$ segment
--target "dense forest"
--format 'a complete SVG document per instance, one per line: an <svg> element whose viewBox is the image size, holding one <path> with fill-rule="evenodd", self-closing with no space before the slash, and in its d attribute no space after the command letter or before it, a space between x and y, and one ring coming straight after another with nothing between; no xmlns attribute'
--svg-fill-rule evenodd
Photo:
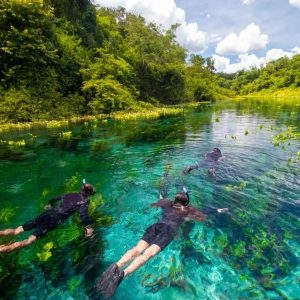
<svg viewBox="0 0 300 300"><path fill-rule="evenodd" d="M271 94L281 90L289 91L299 95L300 97L300 55L297 55L290 59L286 57L281 58L275 61L270 62L264 67L260 69L254 68L248 71L243 70L238 72L235 74L221 74L224 79L223 86L232 90L237 94L242 95L257 94Z"/></svg>
<svg viewBox="0 0 300 300"><path fill-rule="evenodd" d="M144 110L154 106L171 105L194 101L211 101L228 98L238 94L247 94L271 87L277 88L300 85L300 55L290 60L284 58L270 64L262 70L254 69L230 75L216 73L213 60L199 55L188 55L187 51L176 42L175 30L177 25L172 26L168 31L152 23L148 24L142 17L127 12L123 9L114 10L96 7L88 0L1 0L0 8L0 122L21 122L42 119L56 119L89 114L109 113L120 110Z"/></svg>

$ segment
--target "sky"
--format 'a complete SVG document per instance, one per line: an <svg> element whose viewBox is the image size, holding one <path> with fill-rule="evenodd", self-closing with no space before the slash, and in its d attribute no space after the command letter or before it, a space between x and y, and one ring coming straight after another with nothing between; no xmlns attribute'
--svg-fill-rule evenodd
<svg viewBox="0 0 300 300"><path fill-rule="evenodd" d="M176 31L176 38L179 44L186 48L189 54L199 54L205 57L214 57L215 65L218 72L233 73L242 69L249 70L252 66L260 67L271 61L284 56L291 57L300 53L300 0L192 0L188 1L180 0L93 0L96 5L110 7L124 7L129 11L143 16L147 22L154 22L166 29L173 24L180 24Z"/></svg>

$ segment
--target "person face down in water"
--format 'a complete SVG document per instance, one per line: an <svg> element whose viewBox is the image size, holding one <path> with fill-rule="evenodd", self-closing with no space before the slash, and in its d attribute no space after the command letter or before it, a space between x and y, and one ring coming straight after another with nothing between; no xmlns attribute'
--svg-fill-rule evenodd
<svg viewBox="0 0 300 300"><path fill-rule="evenodd" d="M29 221L15 229L7 229L0 231L0 236L13 235L17 235L25 231L35 230L27 239L7 245L0 245L0 253L10 252L10 251L27 246L33 243L38 239L46 235L47 233L66 221L75 211L79 211L81 220L85 227L86 236L91 236L93 233L93 228L91 225L91 221L88 214L88 208L89 204L88 197L94 195L96 192L91 184L84 183L79 193L71 193L52 198L47 206L45 206L46 211L34 219ZM54 206L59 202L60 206Z"/></svg>
<svg viewBox="0 0 300 300"><path fill-rule="evenodd" d="M187 219L191 219L202 223L206 217L204 213L193 206L189 205L189 197L188 193L178 193L173 201L166 199L161 199L157 202L151 204L152 207L160 207L162 210L162 216L158 222L148 227L141 239L135 246L129 250L121 257L119 261L111 265L102 275L96 284L96 289L101 292L106 299L111 297L115 292L121 281L146 263L150 259L155 256L172 242L181 224ZM223 213L222 208L218 212Z"/></svg>
<svg viewBox="0 0 300 300"><path fill-rule="evenodd" d="M183 170L183 174L185 175L189 174L192 170L201 168L206 167L208 167L208 172L211 176L215 177L216 175L216 165L221 162L224 157L223 157L220 149L218 148L213 148L212 152L209 152L204 155L204 159L200 161L199 160L196 164L188 166Z"/></svg>

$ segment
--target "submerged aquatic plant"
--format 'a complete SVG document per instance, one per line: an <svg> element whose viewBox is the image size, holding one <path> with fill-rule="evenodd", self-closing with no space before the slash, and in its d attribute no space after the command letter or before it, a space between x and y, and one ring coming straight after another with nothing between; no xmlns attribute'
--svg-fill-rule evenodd
<svg viewBox="0 0 300 300"><path fill-rule="evenodd" d="M52 120L54 121L50 121L46 122L46 127L49 128L59 128L64 126L68 126L69 125L69 121L67 120Z"/></svg>
<svg viewBox="0 0 300 300"><path fill-rule="evenodd" d="M65 182L64 186L66 191L71 191L77 189L80 185L82 180L82 176L79 173L75 172L77 173L70 178L65 180Z"/></svg>
<svg viewBox="0 0 300 300"><path fill-rule="evenodd" d="M300 162L300 152L299 150L296 154L296 161L299 162Z"/></svg>
<svg viewBox="0 0 300 300"><path fill-rule="evenodd" d="M296 132L296 129L297 128L289 126L286 131L281 132L273 137L273 142L274 146L278 146L282 145L283 146L286 142L290 142L292 140L299 139L300 137L300 133Z"/></svg>
<svg viewBox="0 0 300 300"><path fill-rule="evenodd" d="M158 109L154 109L149 111L133 112L126 113L122 112L117 112L113 114L112 113L112 117L116 120L120 120L123 121L127 120L146 119L156 119L162 116L166 116L177 115L184 113L182 108L160 108Z"/></svg>
<svg viewBox="0 0 300 300"><path fill-rule="evenodd" d="M0 144L5 145L6 145L11 148L18 148L26 146L26 143L24 139L16 141L12 140L4 141L6 140L0 140Z"/></svg>
<svg viewBox="0 0 300 300"><path fill-rule="evenodd" d="M1 223L8 222L12 219L11 218L15 215L15 209L11 208L5 208L1 210L0 211L0 219Z"/></svg>
<svg viewBox="0 0 300 300"><path fill-rule="evenodd" d="M98 152L107 153L109 150L110 152L111 147L109 143L106 141L102 140L98 140L93 142L91 148L92 146L92 151L95 153L100 153Z"/></svg>
<svg viewBox="0 0 300 300"><path fill-rule="evenodd" d="M238 185L234 185L228 184L225 188L225 189L227 192L231 192L232 190L241 191L245 189L247 185L247 181L241 181Z"/></svg>
<svg viewBox="0 0 300 300"><path fill-rule="evenodd" d="M40 261L44 262L48 260L52 255L51 251L50 251L53 247L53 242L50 242L46 243L43 247L43 252L39 253L37 253L37 255Z"/></svg>
<svg viewBox="0 0 300 300"><path fill-rule="evenodd" d="M59 133L59 138L62 140L70 140L72 137L72 131L65 131L67 132L63 132Z"/></svg>
<svg viewBox="0 0 300 300"><path fill-rule="evenodd" d="M73 294L74 294L76 290L77 286L78 288L82 282L82 277L79 276L71 278L68 282L68 287L72 295Z"/></svg>

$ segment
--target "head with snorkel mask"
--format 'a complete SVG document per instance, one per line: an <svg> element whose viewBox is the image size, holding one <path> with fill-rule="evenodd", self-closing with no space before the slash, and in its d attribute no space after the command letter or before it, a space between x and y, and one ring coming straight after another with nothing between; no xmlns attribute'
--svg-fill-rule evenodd
<svg viewBox="0 0 300 300"><path fill-rule="evenodd" d="M183 192L177 193L175 197L174 204L180 204L184 206L188 206L190 201L189 195L187 190L184 186L183 188Z"/></svg>
<svg viewBox="0 0 300 300"><path fill-rule="evenodd" d="M88 183L87 184L85 179L83 179L83 184L81 190L81 192L88 196L91 196L95 194L96 192L96 191L92 185Z"/></svg>

